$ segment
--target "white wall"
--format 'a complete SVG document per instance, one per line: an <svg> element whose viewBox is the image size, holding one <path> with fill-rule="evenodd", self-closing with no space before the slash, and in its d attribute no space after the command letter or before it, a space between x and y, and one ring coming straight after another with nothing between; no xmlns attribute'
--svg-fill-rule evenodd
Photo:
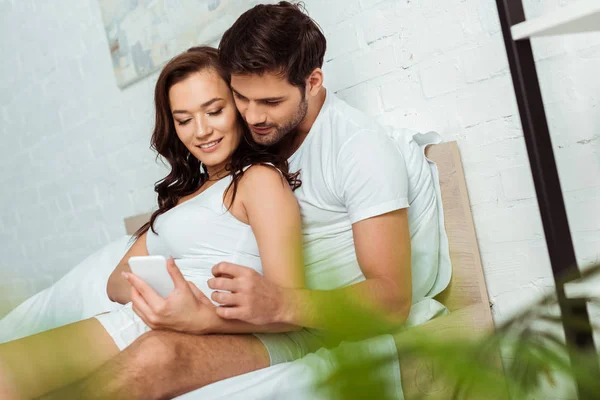
<svg viewBox="0 0 600 400"><path fill-rule="evenodd" d="M0 46L3 50L0 68L0 227L0 293L10 301L0 304L0 316L27 296L51 284L86 255L124 233L123 217L148 211L156 203L152 187L165 170L155 165L153 155L148 149L153 119L152 93L156 74L122 91L116 87L98 5L95 0L0 0ZM423 130L437 129L446 140L459 141L490 296L497 322L506 318L517 306L552 285L551 273L494 0L307 0L308 11L323 27L329 41L326 69L326 84L344 99L386 123ZM577 254L582 265L600 260L600 182L599 175L600 129L600 34L592 34L534 41L541 83ZM527 16L535 16L559 6L559 1L526 1Z"/></svg>

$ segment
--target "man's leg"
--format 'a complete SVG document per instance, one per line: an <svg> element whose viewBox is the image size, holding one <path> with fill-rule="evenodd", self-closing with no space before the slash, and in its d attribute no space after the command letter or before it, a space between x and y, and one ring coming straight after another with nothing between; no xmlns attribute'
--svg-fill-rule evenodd
<svg viewBox="0 0 600 400"><path fill-rule="evenodd" d="M97 370L90 376L74 384L40 398L45 400L58 399L169 399L214 382L269 366L269 355L263 344L252 335L206 335L200 336L167 331L151 331L142 336L130 346Z"/></svg>

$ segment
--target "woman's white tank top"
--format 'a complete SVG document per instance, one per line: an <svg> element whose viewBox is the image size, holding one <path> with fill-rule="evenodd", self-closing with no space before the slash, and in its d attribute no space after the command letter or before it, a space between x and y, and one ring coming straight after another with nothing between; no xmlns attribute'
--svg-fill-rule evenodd
<svg viewBox="0 0 600 400"><path fill-rule="evenodd" d="M202 290L207 293L204 287L206 280L212 277L211 268L218 263L224 261L241 265L254 269L262 274L262 269L257 242L250 226L235 218L226 208L223 201L225 191L231 182L233 177L229 176L220 180L203 192L160 215L155 221L156 234L149 230L145 241L149 255L162 255L166 258L172 256L185 278L195 283Z"/></svg>

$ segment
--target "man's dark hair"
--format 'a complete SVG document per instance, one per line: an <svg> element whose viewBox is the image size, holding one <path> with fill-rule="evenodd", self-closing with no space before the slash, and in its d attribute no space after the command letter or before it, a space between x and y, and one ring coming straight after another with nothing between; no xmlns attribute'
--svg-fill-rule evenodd
<svg viewBox="0 0 600 400"><path fill-rule="evenodd" d="M315 68L322 68L326 47L326 40L318 25L303 10L303 5L282 1L277 4L260 4L243 13L232 26L224 33L219 46L220 62L226 71L231 74L263 74L267 72L276 72L286 77L290 84L304 89L306 80Z"/></svg>

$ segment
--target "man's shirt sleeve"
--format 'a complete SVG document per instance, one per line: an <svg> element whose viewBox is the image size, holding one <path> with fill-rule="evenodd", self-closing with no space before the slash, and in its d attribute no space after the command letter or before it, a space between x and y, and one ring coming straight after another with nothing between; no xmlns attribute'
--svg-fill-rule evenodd
<svg viewBox="0 0 600 400"><path fill-rule="evenodd" d="M364 130L356 133L342 146L338 155L335 182L338 194L347 208L352 225L353 223L403 208L409 207L408 194L408 177L405 162L399 147L394 140L382 132L371 130Z"/></svg>

